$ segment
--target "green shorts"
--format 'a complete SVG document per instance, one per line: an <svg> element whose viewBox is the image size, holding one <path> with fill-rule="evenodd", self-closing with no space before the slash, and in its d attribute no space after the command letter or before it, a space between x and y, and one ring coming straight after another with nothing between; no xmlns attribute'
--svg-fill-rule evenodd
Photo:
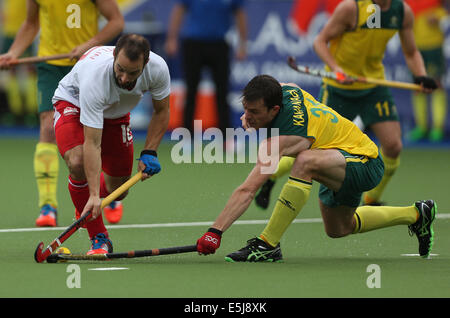
<svg viewBox="0 0 450 318"><path fill-rule="evenodd" d="M441 79L444 74L446 69L445 59L443 54L443 50L440 46L439 48L426 50L419 50L423 58L428 76L437 79Z"/></svg>
<svg viewBox="0 0 450 318"><path fill-rule="evenodd" d="M339 150L345 158L347 163L346 168L345 178L340 190L337 193L321 184L319 191L319 198L323 204L330 207L334 207L343 205L346 206L355 207L359 206L363 192L370 190L377 186L381 179L384 173L384 164L380 153L377 158L373 159L365 156L353 155L341 150Z"/></svg>
<svg viewBox="0 0 450 318"><path fill-rule="evenodd" d="M37 66L37 72L38 106L38 113L53 110L52 99L55 91L59 83L65 75L69 73L73 66L58 66L52 65L45 63L39 63Z"/></svg>
<svg viewBox="0 0 450 318"><path fill-rule="evenodd" d="M385 121L399 121L398 113L389 89L386 87L378 86L372 89L356 90L346 90L323 84L322 85L319 95L319 100L324 104L332 108L344 117L352 121L359 115L366 127L370 126L372 124Z"/></svg>
<svg viewBox="0 0 450 318"><path fill-rule="evenodd" d="M7 53L12 44L13 44L15 37L8 36L4 36L0 46L1 46L0 54L1 53L2 54ZM25 57L29 57L33 55L35 50L33 46L34 45L30 45L24 52L20 57L22 58Z"/></svg>

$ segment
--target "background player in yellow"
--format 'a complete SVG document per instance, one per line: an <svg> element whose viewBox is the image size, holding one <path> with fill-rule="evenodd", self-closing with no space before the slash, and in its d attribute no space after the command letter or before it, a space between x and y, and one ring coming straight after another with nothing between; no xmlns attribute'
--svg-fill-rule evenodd
<svg viewBox="0 0 450 318"><path fill-rule="evenodd" d="M406 2L410 5L415 15L414 30L415 40L418 48L424 60L428 75L434 78L438 84L438 89L431 94L431 110L432 118L430 130L428 128L428 97L426 94L415 92L412 97L416 127L410 132L409 136L410 140L415 141L419 140L428 136L429 140L433 142L437 142L441 141L444 135L444 129L447 112L447 95L445 89L442 85L442 79L446 71L445 58L443 54L443 45L445 38L444 32L441 27L441 21L447 17L450 1L446 0L407 0Z"/></svg>
<svg viewBox="0 0 450 318"><path fill-rule="evenodd" d="M257 190L270 176L271 161L277 160L282 156L293 158L294 162L288 180L283 187L268 223L259 236L249 240L247 245L241 249L226 256L226 261L237 262L275 262L283 260L279 241L308 200L313 180L320 183L319 200L325 231L331 238L337 238L396 225L408 225L410 231L417 236L419 243L419 254L423 257L428 257L432 247L434 233L432 224L436 213L436 205L433 200L419 201L410 206L400 207L376 206L359 206L362 193L376 186L383 176L384 166L376 144L354 124L329 107L316 101L311 95L294 84L281 84L269 75L260 75L252 79L244 89L242 102L244 107L243 128L257 128L278 129L278 133L261 142L257 163L243 183L237 187L211 227L197 242L197 251L202 254L212 254L220 245L222 234L247 210Z"/></svg>
<svg viewBox="0 0 450 318"><path fill-rule="evenodd" d="M27 126L32 127L37 125L37 112L36 73L35 65L21 65L7 72L0 72L0 88L6 93L9 112L5 113L1 119L1 124L9 126L9 125L24 124ZM1 10L2 28L3 41L0 45L2 54L8 51L19 29L26 17L26 0L5 0L0 3ZM24 56L29 56L33 55L33 47L31 46L24 52Z"/></svg>
<svg viewBox="0 0 450 318"><path fill-rule="evenodd" d="M53 106L51 102L54 92L59 82L70 70L77 60L85 51L94 46L106 44L120 34L125 23L115 0L27 0L27 9L26 19L20 28L11 47L7 53L0 56L0 68L6 68L10 66L10 62L20 57L33 41L40 31L39 41L38 56L46 56L67 53L71 54L69 59L56 60L38 64L37 68L38 80L38 106L40 125L40 134L34 157L34 168L38 187L40 214L36 222L36 226L56 226L57 207L56 184L59 168L58 153L53 126ZM107 21L106 25L99 31L97 26L100 13Z"/></svg>
<svg viewBox="0 0 450 318"><path fill-rule="evenodd" d="M398 32L400 39L406 63L415 77L415 82L424 86L427 92L436 87L435 81L427 76L423 60L415 44L413 29L414 16L409 6L398 0L344 0L339 4L326 24L314 41L314 49L324 63L327 70L354 76L360 76L381 79L385 79L384 68L382 62L388 41ZM354 83L347 79L342 82L324 78L319 98L321 102L331 107L344 117L353 120L359 115L363 122L364 126L372 130L381 145L381 152L385 165L385 173L379 185L364 195L363 204L380 204L380 198L387 185L400 163L400 153L402 149L401 129L395 105L391 94L388 88L364 83ZM255 201L261 207L267 207L270 192L276 178L289 171L293 161L288 158L283 158L280 162L279 169L258 194Z"/></svg>

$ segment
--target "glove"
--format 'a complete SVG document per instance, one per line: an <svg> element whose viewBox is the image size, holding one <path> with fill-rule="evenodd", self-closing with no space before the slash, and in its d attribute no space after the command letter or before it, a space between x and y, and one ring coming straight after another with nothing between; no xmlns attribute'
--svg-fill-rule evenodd
<svg viewBox="0 0 450 318"><path fill-rule="evenodd" d="M220 246L222 231L218 230L214 228L209 228L207 232L199 239L197 241L197 251L201 254L207 255L208 254L214 254L215 252Z"/></svg>
<svg viewBox="0 0 450 318"><path fill-rule="evenodd" d="M437 89L438 86L436 82L433 78L425 76L417 76L419 77L414 77L414 83L417 84L422 85L424 88L429 89L433 89L431 90Z"/></svg>
<svg viewBox="0 0 450 318"><path fill-rule="evenodd" d="M143 171L143 172L147 174L152 175L159 173L161 170L161 166L157 158L157 155L156 151L152 150L143 150L141 153L139 160L143 162L146 167Z"/></svg>

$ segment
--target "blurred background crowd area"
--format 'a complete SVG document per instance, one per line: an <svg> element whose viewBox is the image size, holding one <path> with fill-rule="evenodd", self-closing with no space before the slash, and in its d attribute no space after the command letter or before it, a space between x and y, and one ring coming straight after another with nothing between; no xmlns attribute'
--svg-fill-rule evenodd
<svg viewBox="0 0 450 318"><path fill-rule="evenodd" d="M243 87L257 74L270 74L282 82L294 82L317 97L320 89L320 78L300 74L290 69L286 62L288 56L294 56L299 64L317 68L323 68L323 64L313 50L313 40L321 29L340 0L245 0L244 5L247 22L247 53L244 59L237 59L234 53L230 55L231 63L227 99L230 110L230 123L232 127L240 127L240 118L243 110L240 98ZM172 82L170 131L183 125L183 115L186 86L183 76L182 58L180 53L170 57L166 52L165 45L171 11L177 0L118 0L125 22L124 33L138 33L149 39L152 51L162 56L169 66ZM25 130L37 131L38 125L35 65L26 65L7 71L0 71L0 133ZM26 15L26 0L0 0L1 13L0 18L0 51L6 52ZM214 82L208 69L204 69L197 96L194 119L202 119L202 128L217 127L220 120L216 107ZM405 63L398 34L388 44L384 61L386 78L391 80L411 82L412 76ZM405 142L424 142L428 144L430 140L425 137L420 140L408 140L407 135L417 126L413 108L413 92L406 90L392 89L393 94L400 117ZM131 121L132 128L137 131L146 129L151 117L152 108L150 96L144 96L138 107L132 112ZM447 64L450 57L450 21L446 15L439 20L439 27L443 34L442 51ZM233 23L225 37L231 48L237 49L239 39L237 27ZM450 123L448 111L446 112L444 122L442 138L434 141L442 145L448 143L450 138ZM447 94L450 87L449 72L444 72L442 83ZM36 55L38 43L34 44L26 53L30 56ZM431 130L432 124L432 107L429 107L427 120ZM428 103L433 104L430 96ZM104 22L100 21L100 28Z"/></svg>

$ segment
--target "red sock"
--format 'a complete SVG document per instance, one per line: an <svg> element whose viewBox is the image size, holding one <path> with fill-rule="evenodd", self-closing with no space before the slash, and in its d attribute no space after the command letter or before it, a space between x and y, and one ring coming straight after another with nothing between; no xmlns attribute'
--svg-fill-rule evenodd
<svg viewBox="0 0 450 318"><path fill-rule="evenodd" d="M68 186L71 197L73 203L76 208L76 218L78 219L86 204L89 198L89 189L87 181L77 181L72 179L69 174L69 182ZM100 215L97 219L87 222L85 227L87 228L89 236L92 239L96 235L100 233L104 233L108 238L108 233L104 225L102 215Z"/></svg>

